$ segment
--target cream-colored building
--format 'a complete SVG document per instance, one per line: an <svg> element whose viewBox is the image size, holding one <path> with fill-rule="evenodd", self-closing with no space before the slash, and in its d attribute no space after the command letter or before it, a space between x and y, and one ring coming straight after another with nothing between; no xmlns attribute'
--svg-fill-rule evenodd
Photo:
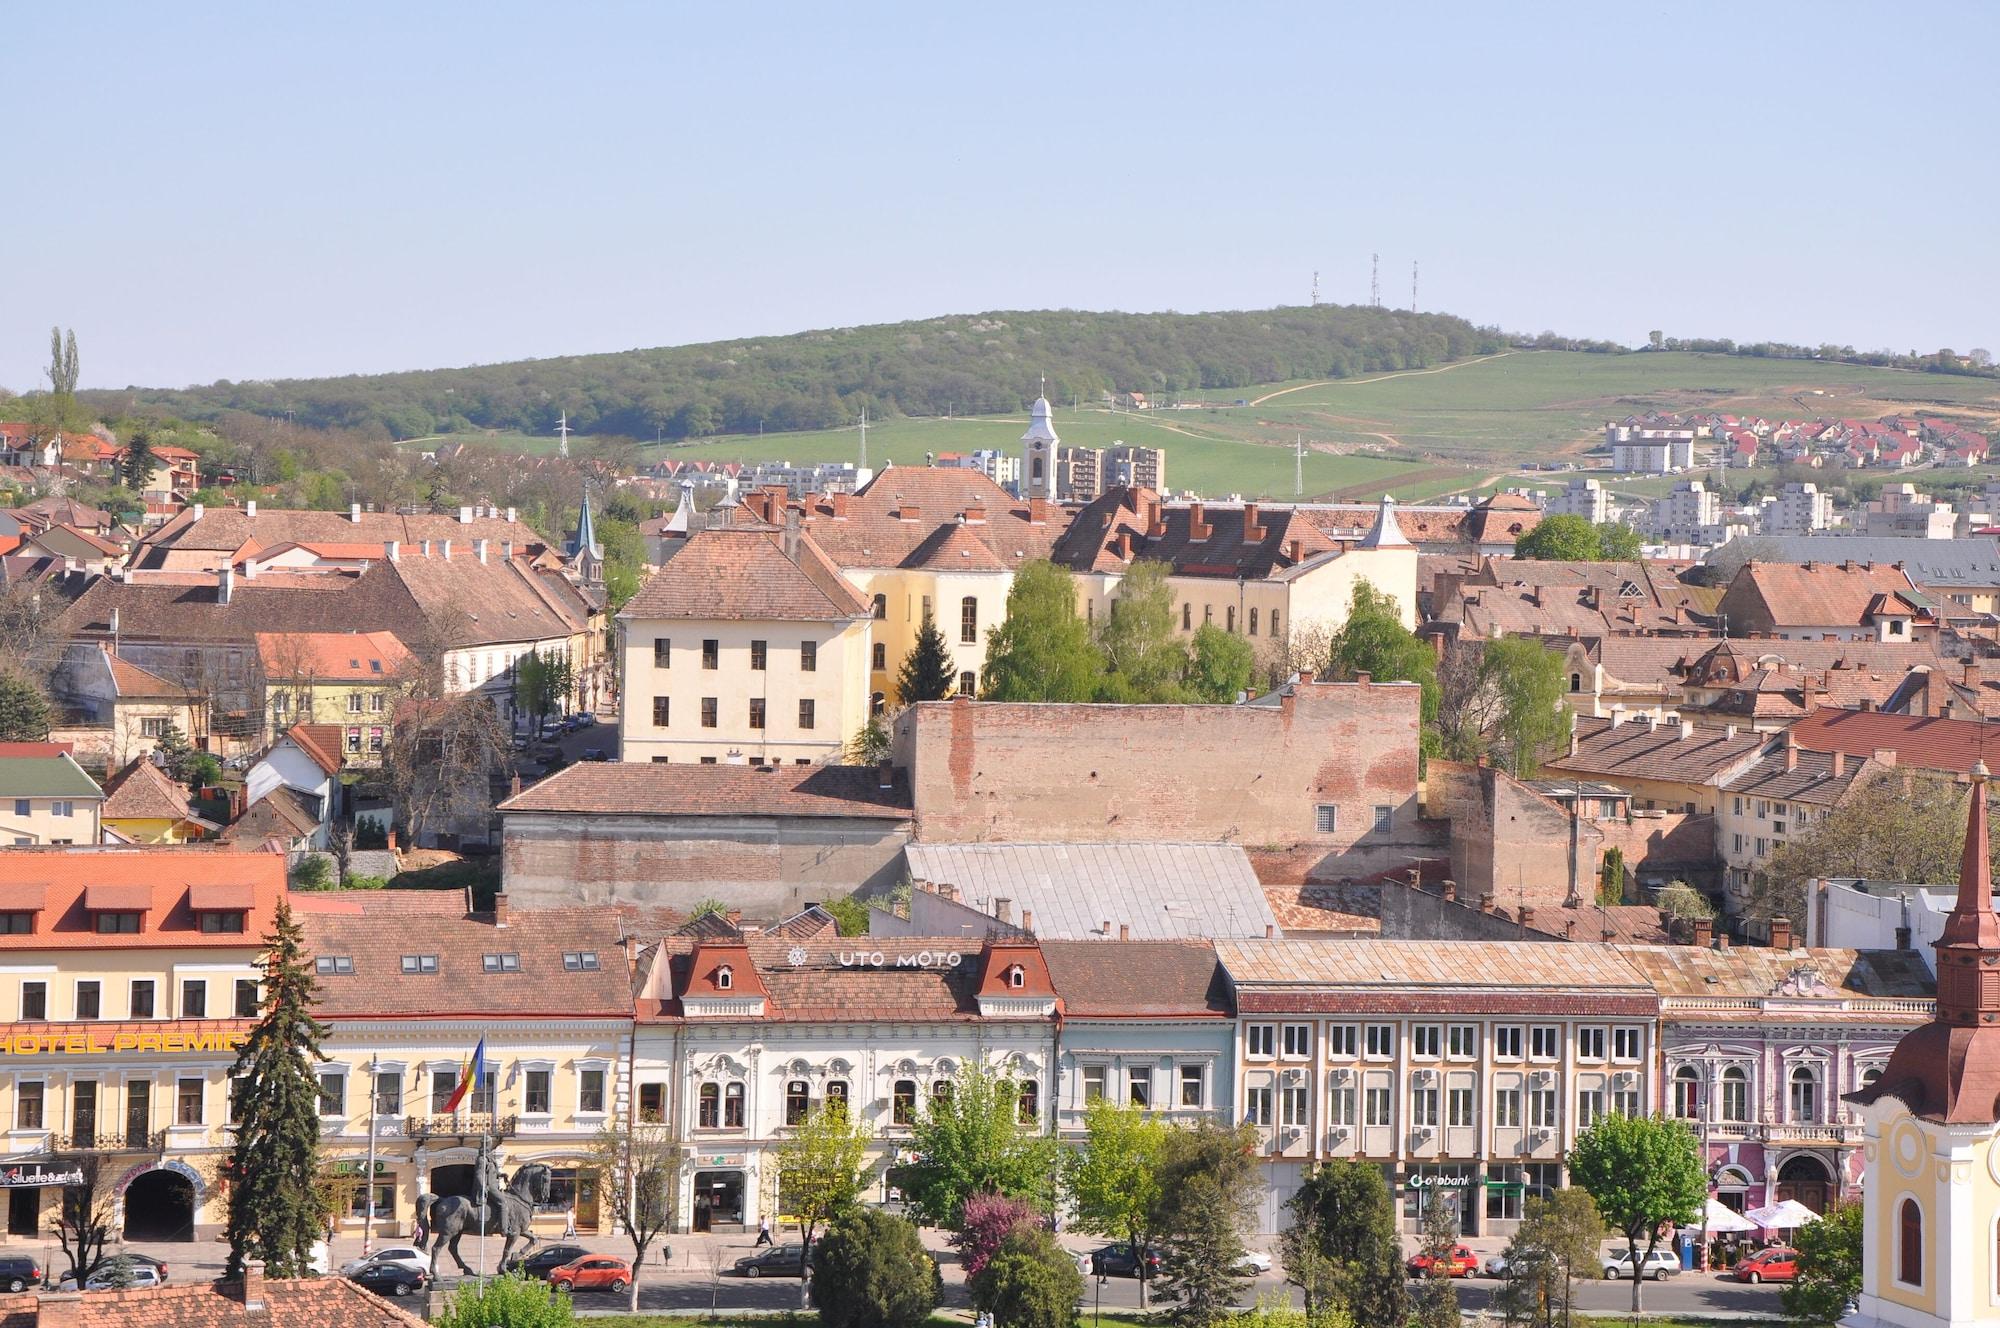
<svg viewBox="0 0 2000 1328"><path fill-rule="evenodd" d="M2000 918L1993 912L1985 764L1975 765L1957 902L1936 943L1938 996L1935 1018L1902 1037L1880 1077L1848 1098L1863 1110L1865 1157L1863 1283L1856 1311L1841 1321L1849 1328L1970 1328L2000 1320L2000 980Z"/></svg>
<svg viewBox="0 0 2000 1328"><path fill-rule="evenodd" d="M0 845L19 847L58 845L95 845L101 840L102 790L70 755L65 745L56 743L0 743Z"/></svg>
<svg viewBox="0 0 2000 1328"><path fill-rule="evenodd" d="M795 530L723 525L694 533L620 612L621 688L621 758L627 762L806 763L833 759L866 722L872 616L868 602L814 544Z"/></svg>

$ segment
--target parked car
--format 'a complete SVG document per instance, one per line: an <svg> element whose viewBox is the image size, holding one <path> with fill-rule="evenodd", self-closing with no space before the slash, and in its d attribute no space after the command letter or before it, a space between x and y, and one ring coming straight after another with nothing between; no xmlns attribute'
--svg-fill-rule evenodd
<svg viewBox="0 0 2000 1328"><path fill-rule="evenodd" d="M586 711L577 714L571 717L572 728L579 730L592 727L597 723L595 713Z"/></svg>
<svg viewBox="0 0 2000 1328"><path fill-rule="evenodd" d="M803 1244L792 1243L773 1245L737 1260L731 1270L737 1275L749 1278L772 1276L803 1277L806 1265Z"/></svg>
<svg viewBox="0 0 2000 1328"><path fill-rule="evenodd" d="M157 1281L146 1285L166 1284L168 1278L168 1264L152 1256L133 1251L126 1251L126 1257L133 1267L150 1269ZM72 1273L66 1272L59 1277L58 1290L71 1291L75 1290L75 1280ZM86 1282L87 1288L90 1281L103 1272L103 1264ZM11 1286L11 1276L6 1284ZM33 1263L24 1259L19 1262Z"/></svg>
<svg viewBox="0 0 2000 1328"><path fill-rule="evenodd" d="M341 1275L350 1277L366 1268L377 1265L394 1265L429 1276L430 1258L423 1251L413 1246L391 1245L378 1250L365 1258L351 1261L341 1267Z"/></svg>
<svg viewBox="0 0 2000 1328"><path fill-rule="evenodd" d="M565 726L560 720L549 720L543 722L538 730L539 736L545 740L556 738L568 731Z"/></svg>
<svg viewBox="0 0 2000 1328"><path fill-rule="evenodd" d="M18 1292L40 1283L43 1275L41 1267L31 1256L19 1255L8 1255L0 1258L0 1286L11 1292Z"/></svg>
<svg viewBox="0 0 2000 1328"><path fill-rule="evenodd" d="M1273 1261L1269 1255L1260 1251L1246 1251L1244 1259L1239 1268L1239 1272L1249 1275L1259 1275L1272 1271Z"/></svg>
<svg viewBox="0 0 2000 1328"><path fill-rule="evenodd" d="M1635 1255L1631 1249L1606 1258L1603 1264L1604 1278L1632 1278L1635 1258L1643 1260L1643 1277L1647 1280L1658 1280L1678 1274L1681 1270L1681 1264L1675 1252L1669 1249L1658 1249L1647 1255Z"/></svg>
<svg viewBox="0 0 2000 1328"><path fill-rule="evenodd" d="M1793 1281L1797 1275L1797 1250L1787 1247L1772 1247L1757 1252L1737 1265L1735 1275L1738 1280L1749 1283Z"/></svg>
<svg viewBox="0 0 2000 1328"><path fill-rule="evenodd" d="M1136 1254L1132 1245L1125 1242L1116 1242L1099 1248L1091 1253L1091 1270L1093 1275L1150 1278L1157 1276L1162 1265L1158 1252L1149 1249L1144 1251L1143 1260Z"/></svg>
<svg viewBox="0 0 2000 1328"><path fill-rule="evenodd" d="M130 1261L128 1270L122 1275L119 1269L111 1267L102 1267L85 1282L85 1291L150 1288L161 1286L164 1281L154 1267L138 1263L135 1259Z"/></svg>
<svg viewBox="0 0 2000 1328"><path fill-rule="evenodd" d="M565 1243L537 1246L523 1258L514 1259L503 1271L518 1271L528 1277L546 1280L549 1274L557 1268L593 1253L580 1245Z"/></svg>
<svg viewBox="0 0 2000 1328"><path fill-rule="evenodd" d="M573 1290L605 1290L613 1292L623 1291L630 1285L632 1278L630 1265L623 1259L611 1256L590 1254L553 1269L547 1276L552 1285Z"/></svg>
<svg viewBox="0 0 2000 1328"><path fill-rule="evenodd" d="M1444 1259L1444 1275L1448 1277L1469 1277L1479 1270L1480 1260L1467 1246L1458 1245ZM1431 1275L1433 1261L1431 1256L1419 1255L1409 1260L1406 1266L1407 1274L1414 1279Z"/></svg>
<svg viewBox="0 0 2000 1328"><path fill-rule="evenodd" d="M1484 1275L1491 1278L1503 1278L1507 1276L1508 1270L1508 1262L1506 1257L1504 1253L1489 1256L1484 1263Z"/></svg>
<svg viewBox="0 0 2000 1328"><path fill-rule="evenodd" d="M401 1298L411 1295L425 1288L429 1282L428 1273L403 1266L397 1263L370 1263L348 1276L351 1281L379 1295Z"/></svg>
<svg viewBox="0 0 2000 1328"><path fill-rule="evenodd" d="M610 759L603 748L584 748L580 759L585 762L605 762Z"/></svg>

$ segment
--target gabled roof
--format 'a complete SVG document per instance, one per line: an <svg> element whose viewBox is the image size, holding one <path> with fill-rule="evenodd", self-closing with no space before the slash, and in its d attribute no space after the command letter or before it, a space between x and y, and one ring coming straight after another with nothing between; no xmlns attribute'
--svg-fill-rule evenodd
<svg viewBox="0 0 2000 1328"><path fill-rule="evenodd" d="M260 660L267 680L306 679L316 682L387 682L413 659L401 641L390 631L342 632L257 633Z"/></svg>
<svg viewBox="0 0 2000 1328"><path fill-rule="evenodd" d="M943 526L976 513L980 519L965 521L967 532L984 544L1002 565L1013 569L1032 559L1049 557L1069 518L1062 508L1047 504L1037 521L1033 504L1015 498L978 470L936 467L892 467L879 473L865 488L851 495L817 495L803 503L803 530L832 563L839 568L889 568L901 566Z"/></svg>
<svg viewBox="0 0 2000 1328"><path fill-rule="evenodd" d="M1944 539L1923 539L1907 537L1825 534L1805 536L1759 536L1746 538L1744 547L1753 548L1760 564L1782 563L1805 564L1874 563L1879 567L1901 562L1910 581L1923 588L1988 588L2000 586L2000 541L1991 536ZM1725 544L1707 556L1711 562L1731 546Z"/></svg>
<svg viewBox="0 0 2000 1328"><path fill-rule="evenodd" d="M1778 628L1849 627L1865 626L1872 607L1879 604L1882 596L1900 597L1912 611L1922 613L1923 600L1909 598L1917 592L1910 578L1899 565L1879 563L1778 563L1752 560L1742 566L1724 594L1720 608L1737 622L1756 623L1761 613Z"/></svg>
<svg viewBox="0 0 2000 1328"><path fill-rule="evenodd" d="M1152 490L1115 487L1075 512L1051 557L1071 570L1120 573L1139 560L1165 562L1176 575L1264 579L1325 554L1336 553L1341 546L1288 507L1253 504L1166 504Z"/></svg>
<svg viewBox="0 0 2000 1328"><path fill-rule="evenodd" d="M319 823L305 795L287 786L279 785L251 804L220 833L221 842L248 849L289 849L298 841L306 839L318 830Z"/></svg>
<svg viewBox="0 0 2000 1328"><path fill-rule="evenodd" d="M1842 756L1837 773L1833 754L1798 750L1794 756L1782 748L1772 751L1747 768L1727 777L1721 786L1732 794L1805 803L1829 808L1841 802L1851 790L1882 772L1882 768L1865 757L1852 759Z"/></svg>
<svg viewBox="0 0 2000 1328"><path fill-rule="evenodd" d="M337 775L343 764L340 726L332 724L300 723L287 730L284 737L328 775Z"/></svg>
<svg viewBox="0 0 2000 1328"><path fill-rule="evenodd" d="M261 507L253 517L244 507L190 507L146 536L135 553L135 566L162 567L167 549L233 553L246 545L269 546L285 543L367 543L380 548L393 539L410 553L425 540L451 540L470 555L474 541L485 537L495 549L510 540L521 553L543 548L543 538L527 524L475 508L467 521L455 513L429 513L345 512Z"/></svg>
<svg viewBox="0 0 2000 1328"><path fill-rule="evenodd" d="M1210 941L1159 941L1043 940L1040 951L1067 1018L1227 1018L1230 1012L1225 979Z"/></svg>
<svg viewBox="0 0 2000 1328"><path fill-rule="evenodd" d="M1546 763L1549 769L1598 776L1617 782L1621 778L1640 778L1690 784L1712 784L1757 757L1769 735L1745 731L1732 735L1725 729L1635 719L1616 723L1609 719L1580 716L1574 722L1575 751Z"/></svg>
<svg viewBox="0 0 2000 1328"><path fill-rule="evenodd" d="M107 820L187 820L195 817L186 790L145 757L139 756L110 778L104 787L105 799L101 814Z"/></svg>
<svg viewBox="0 0 2000 1328"><path fill-rule="evenodd" d="M66 752L52 755L26 756L0 756L0 798L48 798L93 800L103 797L102 790Z"/></svg>
<svg viewBox="0 0 2000 1328"><path fill-rule="evenodd" d="M1830 948L1775 949L1763 946L1733 946L1727 949L1688 945L1621 946L1619 953L1666 998L1748 998L1783 997L1787 1002L1802 1000L1834 1001L1855 998L1927 998L1934 994L1936 984L1916 951L1872 951Z"/></svg>
<svg viewBox="0 0 2000 1328"><path fill-rule="evenodd" d="M649 578L620 613L622 619L671 619L779 621L844 621L868 616L870 606L806 537L798 537L794 554L787 557L784 533L717 525L691 535L668 563Z"/></svg>
<svg viewBox="0 0 2000 1328"><path fill-rule="evenodd" d="M197 695L194 690L150 671L114 653L108 645L100 643L98 647L103 656L117 695L122 699L191 699Z"/></svg>
<svg viewBox="0 0 2000 1328"><path fill-rule="evenodd" d="M1788 729L1788 737L1804 751L1842 752L1853 758L1883 751L1894 752L1898 766L1938 771L1960 777L1988 755L2000 752L2000 724L1971 720L1828 708L1818 709Z"/></svg>
<svg viewBox="0 0 2000 1328"><path fill-rule="evenodd" d="M899 771L885 790L877 767L776 765L772 766L584 762L566 768L498 804L501 813L556 813L571 815L741 816L746 815L830 817L900 820L911 816L908 784Z"/></svg>

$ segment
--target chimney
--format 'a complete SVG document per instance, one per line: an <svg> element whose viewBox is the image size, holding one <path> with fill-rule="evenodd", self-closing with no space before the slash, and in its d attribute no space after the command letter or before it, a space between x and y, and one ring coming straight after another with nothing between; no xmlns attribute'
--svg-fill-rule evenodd
<svg viewBox="0 0 2000 1328"><path fill-rule="evenodd" d="M1969 689L1979 689L1982 685L1982 666L1975 660L1969 660L1964 663L1963 685Z"/></svg>
<svg viewBox="0 0 2000 1328"><path fill-rule="evenodd" d="M965 508L962 515L965 522L970 523L984 523L986 519L986 510L983 505L972 505Z"/></svg>
<svg viewBox="0 0 2000 1328"><path fill-rule="evenodd" d="M1121 560L1129 562L1133 560L1134 556L1133 538L1130 531L1121 531L1115 545L1117 555Z"/></svg>
<svg viewBox="0 0 2000 1328"><path fill-rule="evenodd" d="M246 500L244 509L246 517L253 520L257 514L257 500L253 499Z"/></svg>
<svg viewBox="0 0 2000 1328"><path fill-rule="evenodd" d="M1021 929L1030 933L1034 932L1034 911L1029 909L1024 909L1022 913Z"/></svg>
<svg viewBox="0 0 2000 1328"><path fill-rule="evenodd" d="M1770 940L1771 948L1781 951L1790 951L1792 947L1792 933L1790 920L1786 917L1772 917L1770 924Z"/></svg>
<svg viewBox="0 0 2000 1328"><path fill-rule="evenodd" d="M894 788L894 766L889 760L885 759L877 763L877 786L879 791L887 791Z"/></svg>
<svg viewBox="0 0 2000 1328"><path fill-rule="evenodd" d="M482 565L488 563L488 555L489 541L485 538L480 538L474 541L475 554L478 562Z"/></svg>
<svg viewBox="0 0 2000 1328"><path fill-rule="evenodd" d="M388 560L392 562L400 561L400 541L391 539L384 542L385 555Z"/></svg>
<svg viewBox="0 0 2000 1328"><path fill-rule="evenodd" d="M1265 924L1265 939L1269 940L1276 939L1276 928L1274 924Z"/></svg>
<svg viewBox="0 0 2000 1328"><path fill-rule="evenodd" d="M993 915L998 921L1012 925L1012 900L1008 897L996 897L993 901Z"/></svg>
<svg viewBox="0 0 2000 1328"><path fill-rule="evenodd" d="M1121 923L1119 926L1119 941L1130 941L1130 928L1129 924Z"/></svg>
<svg viewBox="0 0 2000 1328"><path fill-rule="evenodd" d="M1726 931L1718 931L1715 936L1715 950L1726 953L1730 948L1730 938Z"/></svg>
<svg viewBox="0 0 2000 1328"><path fill-rule="evenodd" d="M1486 891L1479 896L1479 910L1483 913L1492 913L1495 906L1495 894Z"/></svg>
<svg viewBox="0 0 2000 1328"><path fill-rule="evenodd" d="M1102 920L1100 929L1101 933L1108 938L1111 932L1112 924L1110 920Z"/></svg>
<svg viewBox="0 0 2000 1328"><path fill-rule="evenodd" d="M232 603L235 581L235 572L232 566L225 564L220 570L219 574L217 602L224 605Z"/></svg>
<svg viewBox="0 0 2000 1328"><path fill-rule="evenodd" d="M1285 556L1289 563L1296 564L1302 561L1302 552L1303 544L1302 540L1294 538L1286 542L1285 549Z"/></svg>
<svg viewBox="0 0 2000 1328"><path fill-rule="evenodd" d="M1441 886L1442 898L1447 902L1456 902L1457 890L1457 882L1448 879L1442 882Z"/></svg>
<svg viewBox="0 0 2000 1328"><path fill-rule="evenodd" d="M1298 676L1299 684L1302 686L1310 685L1314 682L1316 675L1314 671L1310 670L1301 670Z"/></svg>
<svg viewBox="0 0 2000 1328"><path fill-rule="evenodd" d="M850 495L845 492L836 492L830 495L832 517L837 520L846 520L849 516L848 508Z"/></svg>
<svg viewBox="0 0 2000 1328"><path fill-rule="evenodd" d="M1046 524L1049 517L1049 504L1047 499L1039 497L1029 499L1028 510L1028 518L1031 524Z"/></svg>
<svg viewBox="0 0 2000 1328"><path fill-rule="evenodd" d="M474 512L474 508L470 506L461 506L458 510L458 522L463 525L469 525L473 518Z"/></svg>
<svg viewBox="0 0 2000 1328"><path fill-rule="evenodd" d="M1895 768L1898 763L1898 753L1892 749L1875 749L1871 754L1870 758L1883 768Z"/></svg>
<svg viewBox="0 0 2000 1328"><path fill-rule="evenodd" d="M1845 772L1845 753L1836 751L1831 754L1831 772L1834 777L1842 777Z"/></svg>
<svg viewBox="0 0 2000 1328"><path fill-rule="evenodd" d="M1267 532L1260 523L1260 514L1258 504L1251 502L1246 502L1243 508L1244 543L1260 543L1265 537Z"/></svg>
<svg viewBox="0 0 2000 1328"><path fill-rule="evenodd" d="M785 510L781 546L785 557L790 561L796 562L798 557L798 546L802 523L802 514L799 509L788 505Z"/></svg>
<svg viewBox="0 0 2000 1328"><path fill-rule="evenodd" d="M1785 760L1787 772L1797 771L1799 748L1788 743L1785 748Z"/></svg>
<svg viewBox="0 0 2000 1328"><path fill-rule="evenodd" d="M1895 949L1910 949L1912 941L1912 931L1908 925L1901 925L1895 928Z"/></svg>
<svg viewBox="0 0 2000 1328"><path fill-rule="evenodd" d="M1523 930L1532 928L1535 916L1535 910L1533 906L1523 904L1519 909L1518 914L1519 924Z"/></svg>
<svg viewBox="0 0 2000 1328"><path fill-rule="evenodd" d="M1695 727L1691 720L1682 717L1679 722L1679 739L1683 741L1691 740L1694 735Z"/></svg>
<svg viewBox="0 0 2000 1328"><path fill-rule="evenodd" d="M359 524L361 516L361 506L358 502L350 503L349 514L349 519L351 523Z"/></svg>
<svg viewBox="0 0 2000 1328"><path fill-rule="evenodd" d="M1692 944L1697 947L1706 948L1713 944L1714 936L1714 920L1710 918L1696 918L1692 924Z"/></svg>
<svg viewBox="0 0 2000 1328"><path fill-rule="evenodd" d="M516 522L517 509L511 506L505 510L505 518L507 522L512 523Z"/></svg>
<svg viewBox="0 0 2000 1328"><path fill-rule="evenodd" d="M251 1261L246 1266L240 1282L235 1284L235 1292L231 1298L239 1300L244 1307L245 1317L269 1317L269 1308L265 1290L263 1272Z"/></svg>
<svg viewBox="0 0 2000 1328"><path fill-rule="evenodd" d="M1565 920L1564 929L1564 933L1565 939L1573 940L1575 936L1576 926L1576 921L1574 917Z"/></svg>
<svg viewBox="0 0 2000 1328"><path fill-rule="evenodd" d="M1857 709L1861 712L1871 712L1875 709L1874 701L1869 698L1863 698L1858 703Z"/></svg>
<svg viewBox="0 0 2000 1328"><path fill-rule="evenodd" d="M1199 501L1189 504L1189 532L1188 537L1190 541L1203 541L1209 538L1213 531L1212 525L1204 520L1204 505Z"/></svg>
<svg viewBox="0 0 2000 1328"><path fill-rule="evenodd" d="M192 519L197 522L203 518L205 508L204 504L197 502L192 505Z"/></svg>
<svg viewBox="0 0 2000 1328"><path fill-rule="evenodd" d="M898 506L898 515L900 520L906 522L916 522L920 520L922 512L921 504L899 499Z"/></svg>
<svg viewBox="0 0 2000 1328"><path fill-rule="evenodd" d="M1729 724L1725 726L1725 737L1729 740L1734 740L1738 733L1738 726L1734 724Z"/></svg>
<svg viewBox="0 0 2000 1328"><path fill-rule="evenodd" d="M509 911L508 893L503 890L495 894L492 907L494 925L499 928L508 925Z"/></svg>
<svg viewBox="0 0 2000 1328"><path fill-rule="evenodd" d="M393 827L387 831L386 838L386 847L389 852L394 853L398 851L398 833Z"/></svg>

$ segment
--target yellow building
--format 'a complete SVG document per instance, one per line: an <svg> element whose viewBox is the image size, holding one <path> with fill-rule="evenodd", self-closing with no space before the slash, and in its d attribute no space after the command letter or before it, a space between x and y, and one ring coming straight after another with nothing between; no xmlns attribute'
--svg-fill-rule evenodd
<svg viewBox="0 0 2000 1328"><path fill-rule="evenodd" d="M1938 1000L1935 1018L1902 1038L1880 1078L1848 1099L1864 1109L1865 1190L1863 1285L1857 1312L1842 1322L1854 1328L1961 1328L2000 1321L2000 919L1993 910L1987 819L1987 770L1983 761L1975 765L1957 902L1937 941Z"/></svg>
<svg viewBox="0 0 2000 1328"><path fill-rule="evenodd" d="M7 1054L0 1076L0 1117L7 1125L7 1157L57 1175L80 1167L96 1173L115 1196L114 1227L130 1240L192 1240L213 1234L224 1221L218 1166L231 1146L227 1071L258 1013L261 972L256 957L285 888L283 857L188 849L75 849L0 853L0 1046ZM15 1237L44 1233L59 1191L52 1186L8 1188L7 1231Z"/></svg>
<svg viewBox="0 0 2000 1328"><path fill-rule="evenodd" d="M105 841L147 845L178 844L200 839L222 827L195 814L186 790L146 757L136 757L106 782L101 817Z"/></svg>
<svg viewBox="0 0 2000 1328"><path fill-rule="evenodd" d="M342 729L348 761L358 764L379 764L398 690L412 657L393 632L372 632L258 633L256 640L265 689L265 705L272 731L283 731L298 723L337 725Z"/></svg>
<svg viewBox="0 0 2000 1328"><path fill-rule="evenodd" d="M320 1077L323 1135L329 1167L344 1177L342 1230L362 1235L372 1194L377 1239L412 1230L419 1195L472 1195L474 1164L482 1135L491 1141L497 1163L510 1176L526 1162L552 1168L551 1193L539 1203L538 1233L560 1235L572 1205L579 1231L611 1231L586 1160L591 1143L609 1122L622 1119L633 1008L626 952L615 915L591 908L509 911L503 894L492 912L469 912L465 896L454 892L354 891L295 896L321 990L317 1015L331 1027ZM485 1085L449 1107L475 1049L484 1045ZM365 1184L372 1142L374 1184Z"/></svg>
<svg viewBox="0 0 2000 1328"><path fill-rule="evenodd" d="M651 577L618 616L623 659L620 728L622 759L629 762L806 763L834 758L865 722L871 620L868 603L810 540L793 531L721 526L696 533Z"/></svg>
<svg viewBox="0 0 2000 1328"><path fill-rule="evenodd" d="M100 813L105 794L71 756L65 743L0 743L0 844L18 847L99 843L101 831Z"/></svg>

